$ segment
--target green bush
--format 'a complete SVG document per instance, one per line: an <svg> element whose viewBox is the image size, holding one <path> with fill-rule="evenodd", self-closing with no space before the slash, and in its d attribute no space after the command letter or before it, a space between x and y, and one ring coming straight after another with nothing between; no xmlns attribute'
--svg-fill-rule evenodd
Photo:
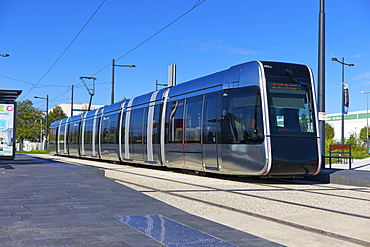
<svg viewBox="0 0 370 247"><path fill-rule="evenodd" d="M350 144L352 147L352 156L356 159L362 159L370 157L370 156L367 152L366 147L366 127L361 130L359 137L355 132L350 133L350 137L346 139L345 138L344 144ZM325 124L325 135L326 139L325 144L325 156L329 156L330 151L329 149L330 145L336 144L340 144L341 143L333 139L334 137L334 129L330 124L326 123Z"/></svg>

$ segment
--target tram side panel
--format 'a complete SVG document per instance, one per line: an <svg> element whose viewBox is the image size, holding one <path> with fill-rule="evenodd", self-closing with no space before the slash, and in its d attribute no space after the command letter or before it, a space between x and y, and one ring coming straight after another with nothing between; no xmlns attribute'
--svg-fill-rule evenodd
<svg viewBox="0 0 370 247"><path fill-rule="evenodd" d="M70 118L67 118L60 121L58 129L57 146L58 146L57 149L58 155L68 155L67 142L67 130L68 126L67 123L69 119Z"/></svg>
<svg viewBox="0 0 370 247"><path fill-rule="evenodd" d="M151 133L149 133L152 137L152 149L148 148L148 162L154 165L163 165L161 164L161 160L160 153L161 153L160 146L160 122L161 110L162 108L160 103L156 103L153 110L153 119L151 125L148 125L148 128L151 128ZM152 157L152 158L149 157L153 156Z"/></svg>
<svg viewBox="0 0 370 247"><path fill-rule="evenodd" d="M271 170L268 175L312 175L317 173L320 169L320 159L319 140L316 113L315 96L312 74L309 68L304 65L268 62L264 62L264 71L266 75L266 88L271 136L272 163Z"/></svg>
<svg viewBox="0 0 370 247"><path fill-rule="evenodd" d="M59 153L58 152L57 148L57 144L58 130L59 121L58 121L51 123L49 130L49 149L50 153L55 154ZM41 140L40 141L41 143Z"/></svg>
<svg viewBox="0 0 370 247"><path fill-rule="evenodd" d="M157 92L153 92L150 98L149 106L147 112L147 116L143 116L145 117L147 122L146 135L146 147L143 148L146 149L146 153L144 156L146 163L153 165L160 165L159 152L160 152L159 147L158 126L159 128L159 113L161 105L162 100L156 101L159 91L155 91Z"/></svg>
<svg viewBox="0 0 370 247"><path fill-rule="evenodd" d="M219 172L235 174L261 174L265 168L266 160L263 131L263 122L260 103L260 95L258 87L251 87L242 89L241 88L183 99L173 100L169 100L167 107L165 130L166 147L166 165L170 167L183 168L194 170L203 170L211 172ZM222 119L219 108L223 106L222 115ZM203 97L205 97L205 105L203 108ZM203 141L200 139L203 134Z"/></svg>
<svg viewBox="0 0 370 247"><path fill-rule="evenodd" d="M98 147L99 149L99 133L100 113L101 109L97 109L84 115L82 122L81 133L81 157L91 158L94 159L100 159Z"/></svg>
<svg viewBox="0 0 370 247"><path fill-rule="evenodd" d="M67 131L68 138L67 136L68 144L68 152L69 156L79 157L80 156L79 152L80 146L80 116L74 116L68 124L68 133Z"/></svg>
<svg viewBox="0 0 370 247"><path fill-rule="evenodd" d="M81 149L80 154L81 152L81 157L88 157L88 158L92 157L92 151L93 123L93 118L91 117L85 117L87 118L83 118L82 122L81 133Z"/></svg>
<svg viewBox="0 0 370 247"><path fill-rule="evenodd" d="M165 165L169 167L184 168L184 148L183 144L184 134L184 98L179 100L172 100L167 103L166 121L164 134L166 138L165 139Z"/></svg>
<svg viewBox="0 0 370 247"><path fill-rule="evenodd" d="M305 81L307 71L303 71L301 65L263 62L252 62L236 66L224 71L156 92L134 98L125 102L125 108L119 103L105 107L99 123L94 120L92 129L100 129L93 143L99 144L99 150L102 160L120 160L141 163L157 164L172 167L229 174L260 175L294 175L302 168L305 174L313 174L318 164L317 124L315 117L314 95L312 81ZM75 138L74 121L66 119L61 121L58 130L57 150L63 155L76 156ZM290 147L301 152L309 150L310 155L308 163L304 156L293 156L289 154ZM86 120L80 140L89 139L90 123ZM91 144L83 140L83 151L90 152ZM295 138L299 138L293 148L288 141ZM313 146L304 140L312 139Z"/></svg>
<svg viewBox="0 0 370 247"><path fill-rule="evenodd" d="M115 161L119 161L118 150L118 136L119 130L118 132L119 122L119 111L113 111L115 112L103 113L103 114L101 118L100 141L100 153L101 159L106 160Z"/></svg>
<svg viewBox="0 0 370 247"><path fill-rule="evenodd" d="M264 141L263 122L259 87L255 86L240 88L225 90L222 97L223 101L221 123L221 143L222 166L225 173L259 175L265 169L266 159Z"/></svg>
<svg viewBox="0 0 370 247"><path fill-rule="evenodd" d="M166 166L170 167L183 168L191 170L215 172L220 172L222 160L220 145L221 136L220 132L221 128L220 109L222 99L220 92L216 92L183 99L170 98L166 108L165 127L164 132L166 145L165 146L165 156Z"/></svg>
<svg viewBox="0 0 370 247"><path fill-rule="evenodd" d="M202 143L201 135L203 114L203 101L204 95L192 97L185 100L184 119L184 136L183 140L184 152L184 159L185 169L196 170L203 170L203 166Z"/></svg>
<svg viewBox="0 0 370 247"><path fill-rule="evenodd" d="M148 113L147 108L139 108L141 109L137 109L131 110L129 130L129 136L130 154L130 158L135 161L138 162L144 162L145 158L144 157L146 153L146 145L147 111Z"/></svg>
<svg viewBox="0 0 370 247"><path fill-rule="evenodd" d="M221 134L221 116L220 112L221 104L221 92L216 92L205 95L203 115L203 129L202 133L203 137L202 143L203 164L206 171L210 171L214 170L216 171L220 170L221 165L220 161L220 148L218 144Z"/></svg>

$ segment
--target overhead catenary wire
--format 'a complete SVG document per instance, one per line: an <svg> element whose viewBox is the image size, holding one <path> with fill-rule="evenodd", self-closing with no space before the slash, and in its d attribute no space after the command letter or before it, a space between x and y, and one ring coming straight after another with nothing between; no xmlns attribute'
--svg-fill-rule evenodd
<svg viewBox="0 0 370 247"><path fill-rule="evenodd" d="M49 102L51 102L55 101L60 98L60 97L64 95L72 90L72 86L64 86L69 88L68 89L58 96L54 98L49 100ZM74 84L74 89L82 88L85 87L81 81L80 83L79 83L75 85ZM99 83L95 83L95 85L108 84L112 83L110 82L103 82ZM45 104L44 104L40 106L39 107L39 108L45 106ZM54 85L50 85L48 86L52 86Z"/></svg>
<svg viewBox="0 0 370 247"><path fill-rule="evenodd" d="M75 41L85 28L96 14L105 2L107 0L103 0L99 6L91 16L85 24L64 50L61 54L56 60L44 74L31 88L22 98L23 99L39 84L52 69L58 62L63 56Z"/></svg>
<svg viewBox="0 0 370 247"><path fill-rule="evenodd" d="M119 60L126 56L141 46L160 33L176 22L197 7L206 1L207 0L198 0L191 8L171 22L149 37L137 45L121 56L117 59L115 60ZM63 52L48 70L41 78L37 83L33 84L34 83L30 83L28 84L32 84L32 88L24 95L22 99L26 97L34 88L37 88L37 86L57 63L69 48L81 33L87 25L95 15L104 3L107 0L103 0L99 7L97 9L89 19L83 27L71 42ZM71 86L67 86L70 87L64 92L62 94L51 100L49 101L54 101L71 90ZM99 73L105 69L111 66L111 64L108 64L108 65L101 69L92 75L95 75ZM75 86L75 87L76 89L77 87L80 83ZM98 84L106 84L104 83L95 83ZM52 85L44 85L47 86L54 86ZM111 82L106 82L109 83Z"/></svg>
<svg viewBox="0 0 370 247"><path fill-rule="evenodd" d="M25 81L10 77L2 75L0 75L0 77L6 78L7 79L16 81L32 85L34 85L34 83L29 82Z"/></svg>
<svg viewBox="0 0 370 247"><path fill-rule="evenodd" d="M56 97L52 99L49 100L49 102L51 102L55 101L67 93L72 90L72 86L68 86L67 85L68 89ZM79 83L75 85L74 86L75 89L78 88L84 87L84 84L83 86L81 81L80 83ZM40 106L39 107L39 108L45 106L45 104L44 104Z"/></svg>
<svg viewBox="0 0 370 247"><path fill-rule="evenodd" d="M201 4L207 0L198 0L195 5L194 5L187 11L165 26L155 33L137 45L115 60L117 61L121 59L129 54L144 44L170 26L186 15ZM91 75L94 76L112 65L110 63L98 71Z"/></svg>

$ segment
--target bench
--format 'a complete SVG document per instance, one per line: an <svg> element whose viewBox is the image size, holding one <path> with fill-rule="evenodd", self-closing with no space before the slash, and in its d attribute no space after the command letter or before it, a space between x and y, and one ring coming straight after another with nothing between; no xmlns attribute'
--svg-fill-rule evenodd
<svg viewBox="0 0 370 247"><path fill-rule="evenodd" d="M343 145L338 144L336 145L331 145L329 146L330 152L329 150L330 154L329 156L326 156L326 158L329 158L329 168L331 168L332 160L333 159L348 159L349 161L349 169L351 169L352 164L353 160L352 153L352 148L350 144L341 144Z"/></svg>

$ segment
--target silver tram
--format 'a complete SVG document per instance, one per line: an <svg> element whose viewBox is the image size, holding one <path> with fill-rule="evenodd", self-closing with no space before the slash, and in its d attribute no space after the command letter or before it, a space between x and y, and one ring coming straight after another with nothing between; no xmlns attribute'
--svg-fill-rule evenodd
<svg viewBox="0 0 370 247"><path fill-rule="evenodd" d="M57 155L96 159L118 162L127 162L207 172L237 175L266 176L281 176L314 175L320 171L321 160L314 88L311 69L307 66L287 63L254 61L230 67L226 70L120 102L76 116L54 122L50 125L50 150Z"/></svg>

